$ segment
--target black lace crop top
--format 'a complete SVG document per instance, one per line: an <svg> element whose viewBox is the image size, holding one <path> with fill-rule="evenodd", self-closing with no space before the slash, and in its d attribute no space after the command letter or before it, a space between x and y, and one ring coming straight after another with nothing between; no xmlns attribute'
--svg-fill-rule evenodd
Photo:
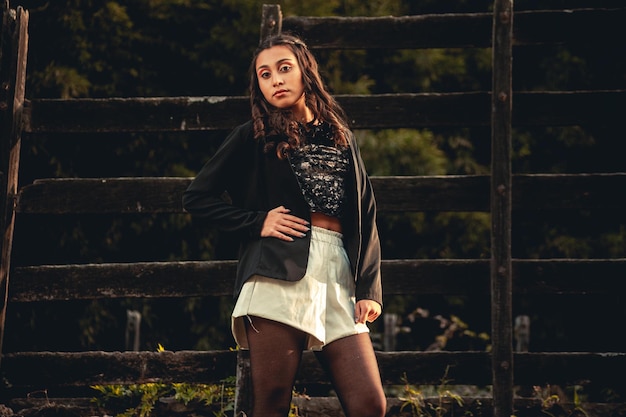
<svg viewBox="0 0 626 417"><path fill-rule="evenodd" d="M311 211L318 212L334 217L341 217L343 208L346 198L344 186L350 162L350 150L346 147L339 147L334 143L331 124L321 123L317 125L309 125L302 129L303 137L302 145L289 153L289 160L300 185L305 199L311 207Z"/></svg>

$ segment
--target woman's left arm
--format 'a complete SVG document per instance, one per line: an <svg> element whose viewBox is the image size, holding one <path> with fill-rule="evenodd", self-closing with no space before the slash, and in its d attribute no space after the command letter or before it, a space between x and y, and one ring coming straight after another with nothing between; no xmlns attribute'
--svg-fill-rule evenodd
<svg viewBox="0 0 626 417"><path fill-rule="evenodd" d="M376 203L371 183L360 154L356 141L353 136L351 146L353 146L355 154L357 179L359 183L357 186L360 194L356 197L360 199L361 214L360 218L361 240L360 244L361 250L360 259L357 271L356 292L356 297L357 301L368 300L376 302L379 306L376 318L380 313L380 309L382 309L382 289L380 265L381 263L381 251L380 244L376 222ZM372 310L370 307L364 310Z"/></svg>
<svg viewBox="0 0 626 417"><path fill-rule="evenodd" d="M357 301L355 308L355 323L361 323L372 322L376 320L380 315L382 311L382 306L377 302L372 300L366 299Z"/></svg>

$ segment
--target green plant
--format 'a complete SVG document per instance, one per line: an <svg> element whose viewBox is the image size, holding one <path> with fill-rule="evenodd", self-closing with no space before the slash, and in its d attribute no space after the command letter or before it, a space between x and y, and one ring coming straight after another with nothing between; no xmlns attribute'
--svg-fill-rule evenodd
<svg viewBox="0 0 626 417"><path fill-rule="evenodd" d="M404 386L403 395L398 398L403 402L400 410L403 411L406 407L410 407L412 417L444 417L448 411L446 407L446 399L451 399L453 404L455 403L461 407L463 406L463 400L461 396L452 392L448 387L450 381L448 378L449 367L447 367L443 377L441 378L440 383L437 388L437 402L427 401L422 391L418 388L409 384L406 374L403 377Z"/></svg>
<svg viewBox="0 0 626 417"><path fill-rule="evenodd" d="M302 417L300 414L300 410L298 406L292 401L289 412L288 417ZM304 392L303 393L297 392L294 387L292 391L292 398L297 398L295 397L309 399L311 398Z"/></svg>
<svg viewBox="0 0 626 417"><path fill-rule="evenodd" d="M563 415L568 417L581 415L588 416L587 412L582 407L582 399L579 393L579 386L573 386L573 407L571 410L566 408L564 404L562 404L566 398L565 393L561 388L548 385L546 387L534 386L533 389L536 397L542 400L541 411L542 413L551 417L555 417L558 415Z"/></svg>
<svg viewBox="0 0 626 417"><path fill-rule="evenodd" d="M115 417L150 417L157 401L167 391L166 384L150 383L145 384L117 385L94 385L90 387L100 392L100 396L92 399L99 407L110 406L114 408L122 408L126 410Z"/></svg>
<svg viewBox="0 0 626 417"><path fill-rule="evenodd" d="M226 417L228 411L234 410L234 377L223 380L220 384L202 384L174 383L170 384L154 383L123 385L95 385L91 387L101 394L92 400L99 406L115 409L123 409L126 411L116 414L116 417L152 417L158 401L164 399L172 399L181 403L186 406L193 402L197 403L209 408L216 417Z"/></svg>
<svg viewBox="0 0 626 417"><path fill-rule="evenodd" d="M173 400L188 406L191 402L196 402L210 408L215 417L226 417L228 411L234 410L234 405L236 378L231 376L223 380L218 384L201 384L179 383L166 384L162 383L150 383L123 385L119 384L109 385L96 385L90 386L101 394L91 400L99 407L108 407L116 409L125 408L125 412L119 413L114 417L152 417L157 402L161 400ZM159 343L157 347L157 352L165 352L165 347Z"/></svg>

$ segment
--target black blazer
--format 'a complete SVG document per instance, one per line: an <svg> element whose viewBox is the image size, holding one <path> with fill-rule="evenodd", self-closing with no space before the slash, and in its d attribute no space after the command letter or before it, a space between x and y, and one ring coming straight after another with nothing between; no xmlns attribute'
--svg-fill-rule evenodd
<svg viewBox="0 0 626 417"><path fill-rule="evenodd" d="M306 272L310 240L310 232L303 238L296 238L292 243L259 235L268 211L282 205L291 210L291 214L311 222L310 208L304 199L297 179L288 161L279 159L273 151L263 152L264 143L253 138L252 122L250 121L233 130L212 157L204 166L183 194L183 207L188 213L207 219L215 228L238 233L241 240L235 287L235 297L239 294L244 282L252 275L257 274L272 278L293 281L301 279ZM352 158L352 174L345 186L350 206L346 208L342 226L344 244L356 282L356 300L370 299L382 304L382 292L380 268L381 253L376 223L376 205L373 191L354 137L350 132L348 137Z"/></svg>

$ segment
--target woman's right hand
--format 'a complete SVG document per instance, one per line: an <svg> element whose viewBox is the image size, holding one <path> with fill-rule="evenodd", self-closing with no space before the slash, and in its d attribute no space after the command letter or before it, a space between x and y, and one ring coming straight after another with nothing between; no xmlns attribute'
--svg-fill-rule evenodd
<svg viewBox="0 0 626 417"><path fill-rule="evenodd" d="M269 211L264 221L261 233L261 237L272 237L287 241L294 241L293 237L303 238L310 229L306 220L290 214L290 210L283 206L279 206Z"/></svg>

